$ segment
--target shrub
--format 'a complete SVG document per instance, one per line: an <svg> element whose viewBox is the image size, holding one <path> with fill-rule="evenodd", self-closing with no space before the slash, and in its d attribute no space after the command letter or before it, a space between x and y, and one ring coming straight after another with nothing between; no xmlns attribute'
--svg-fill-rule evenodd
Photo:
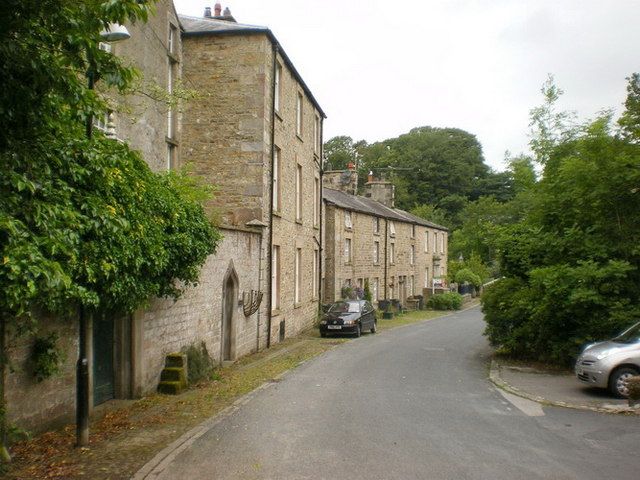
<svg viewBox="0 0 640 480"><path fill-rule="evenodd" d="M59 335L54 332L45 337L40 337L36 338L33 347L31 358L33 373L38 383L59 373L62 364L65 358L64 354L58 346Z"/></svg>
<svg viewBox="0 0 640 480"><path fill-rule="evenodd" d="M372 294L370 288L369 280L365 278L363 296L364 300L371 302L372 300Z"/></svg>
<svg viewBox="0 0 640 480"><path fill-rule="evenodd" d="M427 303L427 307L437 310L457 310L461 308L462 302L462 297L460 294L453 292L449 292L440 294L430 297Z"/></svg>
<svg viewBox="0 0 640 480"><path fill-rule="evenodd" d="M472 285L477 288L481 287L482 282L481 278L471 270L467 268L463 268L458 271L455 276L454 281L459 284L463 284L467 283Z"/></svg>
<svg viewBox="0 0 640 480"><path fill-rule="evenodd" d="M214 375L215 366L213 361L209 355L206 346L203 341L198 348L195 344L183 349L183 352L187 354L188 368L188 382L192 385L204 380L210 380Z"/></svg>

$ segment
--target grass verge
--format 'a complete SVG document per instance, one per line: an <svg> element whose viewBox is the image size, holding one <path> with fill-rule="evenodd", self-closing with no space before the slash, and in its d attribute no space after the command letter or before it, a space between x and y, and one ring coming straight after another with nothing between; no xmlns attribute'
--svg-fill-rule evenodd
<svg viewBox="0 0 640 480"><path fill-rule="evenodd" d="M90 447L81 449L75 448L75 425L70 425L58 430L44 433L30 440L17 443L11 449L13 460L5 474L8 479L89 479L103 480L128 479L158 452L195 426L231 405L235 400L303 363L349 340L345 337L320 338L318 330L313 329L261 352L243 357L229 367L216 369L213 380L200 383L179 396L151 395L136 401L125 407L108 412L103 418L91 422ZM379 331L383 331L447 315L447 311L417 311L398 316L390 320L378 320Z"/></svg>

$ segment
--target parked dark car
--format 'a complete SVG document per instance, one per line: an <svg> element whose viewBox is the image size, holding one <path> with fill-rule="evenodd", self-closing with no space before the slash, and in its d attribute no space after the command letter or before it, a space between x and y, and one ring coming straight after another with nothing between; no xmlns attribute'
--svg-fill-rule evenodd
<svg viewBox="0 0 640 480"><path fill-rule="evenodd" d="M374 308L369 301L362 300L342 300L332 304L324 315L319 327L321 336L324 337L330 334L353 334L358 338L364 330L368 330L372 333L376 333L377 329L377 321Z"/></svg>
<svg viewBox="0 0 640 480"><path fill-rule="evenodd" d="M628 397L629 393L626 381L633 376L640 375L640 323L637 323L613 339L587 345L576 361L575 372L578 379L585 384L596 387L607 388L617 397Z"/></svg>

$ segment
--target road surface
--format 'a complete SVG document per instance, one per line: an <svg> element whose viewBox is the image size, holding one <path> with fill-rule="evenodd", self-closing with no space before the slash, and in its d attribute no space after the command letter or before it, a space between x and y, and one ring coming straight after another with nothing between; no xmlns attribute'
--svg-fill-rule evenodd
<svg viewBox="0 0 640 480"><path fill-rule="evenodd" d="M452 315L374 335L366 334L307 363L251 397L247 403L211 427L183 451L175 453L146 477L156 479L480 479L484 480L547 479L640 479L640 417L619 416L549 407L503 394L487 380L490 349L482 333L484 326L480 310L475 308Z"/></svg>

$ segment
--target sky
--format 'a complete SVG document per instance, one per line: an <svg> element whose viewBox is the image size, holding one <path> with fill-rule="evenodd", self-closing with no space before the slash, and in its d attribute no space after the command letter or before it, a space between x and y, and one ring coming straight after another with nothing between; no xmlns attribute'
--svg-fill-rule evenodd
<svg viewBox="0 0 640 480"><path fill-rule="evenodd" d="M550 73L565 93L559 104L561 109L575 111L580 119L587 120L606 108L621 112L626 93L626 77L640 69L640 0L379 0L359 1L337 0L232 0L221 2L223 8L228 7L239 23L269 26L328 116L324 126L324 140L342 134L371 143L395 137L419 126L461 128L475 135L482 145L486 163L497 171L504 170L505 150L516 154L528 152L530 109L542 103L540 88ZM201 17L206 6L213 7L215 0L174 0L178 13Z"/></svg>

